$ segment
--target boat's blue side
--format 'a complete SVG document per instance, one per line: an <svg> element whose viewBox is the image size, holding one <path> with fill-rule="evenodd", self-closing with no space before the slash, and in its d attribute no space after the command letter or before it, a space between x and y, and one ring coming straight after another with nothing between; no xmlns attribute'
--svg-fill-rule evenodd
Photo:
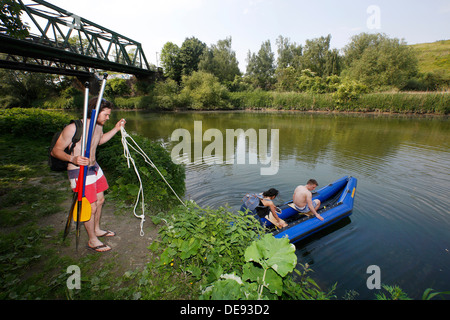
<svg viewBox="0 0 450 320"><path fill-rule="evenodd" d="M350 215L352 212L357 183L357 179L353 177L345 177L333 183L334 184L339 184L341 189L343 188L338 199L337 199L336 203L329 207L320 211L320 215L325 219L322 221L313 216L301 219L290 224L286 227L273 233L276 238L281 238L285 237L289 238L290 242L294 243L303 239L329 226ZM333 192L326 190L319 190L323 194L327 191L328 198L322 197L321 201L323 202L331 197L336 195L336 190ZM329 186L322 188L325 189ZM320 195L318 195L318 196L320 200Z"/></svg>
<svg viewBox="0 0 450 320"><path fill-rule="evenodd" d="M319 199L322 203L328 199L333 196L347 184L350 177L349 176L345 176L317 190L313 195L312 199ZM284 220L292 216L298 212L291 207L287 204L294 202L291 200L278 207L283 211L277 215ZM270 227L273 224L265 218L261 218L261 222Z"/></svg>

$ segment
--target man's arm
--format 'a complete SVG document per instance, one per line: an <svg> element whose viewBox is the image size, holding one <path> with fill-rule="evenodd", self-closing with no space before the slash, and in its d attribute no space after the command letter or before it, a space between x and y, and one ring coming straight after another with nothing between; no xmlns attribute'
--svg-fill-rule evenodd
<svg viewBox="0 0 450 320"><path fill-rule="evenodd" d="M325 219L319 215L315 209L314 204L312 202L312 196L313 195L309 194L307 196L307 203L310 210L319 220L323 221Z"/></svg>
<svg viewBox="0 0 450 320"><path fill-rule="evenodd" d="M76 128L74 123L66 126L62 132L55 145L51 153L51 155L61 160L70 162L76 165L80 166L85 166L89 164L89 159L86 158L80 155L76 156L71 155L67 154L64 150L69 146L72 141L72 137L74 136Z"/></svg>
<svg viewBox="0 0 450 320"><path fill-rule="evenodd" d="M107 142L118 132L119 132L121 127L124 127L126 122L125 119L122 119L118 121L113 129L106 133L102 135L101 139L100 140L99 145L101 145Z"/></svg>

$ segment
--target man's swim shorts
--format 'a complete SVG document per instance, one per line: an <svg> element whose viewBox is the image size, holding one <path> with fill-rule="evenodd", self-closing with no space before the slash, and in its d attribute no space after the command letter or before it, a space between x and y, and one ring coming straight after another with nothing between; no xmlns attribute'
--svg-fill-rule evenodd
<svg viewBox="0 0 450 320"><path fill-rule="evenodd" d="M104 191L108 189L108 184L105 176L104 175L102 170L96 162L93 166L86 167L88 171L86 178L85 195L89 202L93 203L97 201L97 194ZM77 184L79 172L79 169L75 169L71 170L68 170L68 175L72 190L75 192Z"/></svg>

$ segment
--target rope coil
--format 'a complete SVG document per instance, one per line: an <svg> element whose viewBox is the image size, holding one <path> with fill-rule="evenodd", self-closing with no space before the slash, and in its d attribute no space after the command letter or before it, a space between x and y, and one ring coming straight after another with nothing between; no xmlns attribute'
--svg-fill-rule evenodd
<svg viewBox="0 0 450 320"><path fill-rule="evenodd" d="M129 147L139 154L143 157L144 161L157 171L164 181L169 187L181 203L186 207L186 205L177 194L165 178L151 160L130 135L126 131L123 126L121 127L122 143L124 150L124 155L127 161L128 168L130 168L130 161L133 166L135 172L138 178L140 186L135 205L133 211L135 217L141 219L140 226L140 235L144 236L143 228L143 224L145 220L145 214L144 195L142 181L140 177L139 173L134 160L130 152ZM136 211L140 198L142 198L141 203L141 208L142 214L138 215ZM135 147L127 141L127 137L134 143Z"/></svg>

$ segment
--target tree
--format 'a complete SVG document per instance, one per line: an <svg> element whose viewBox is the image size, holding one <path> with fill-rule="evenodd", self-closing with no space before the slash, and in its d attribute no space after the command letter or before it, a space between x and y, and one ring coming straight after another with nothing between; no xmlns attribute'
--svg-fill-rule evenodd
<svg viewBox="0 0 450 320"><path fill-rule="evenodd" d="M248 62L246 74L255 87L258 87L267 90L271 89L275 81L274 76L275 71L274 60L274 54L271 49L271 45L270 40L266 40L268 41L262 43L261 47L257 55L254 53L248 52L247 61Z"/></svg>
<svg viewBox="0 0 450 320"><path fill-rule="evenodd" d="M339 55L337 49L330 50L331 34L326 37L322 37L310 40L306 40L306 42L301 59L301 70L308 69L315 73L318 77L324 77L329 76L333 74L340 74L341 68L341 64Z"/></svg>
<svg viewBox="0 0 450 320"><path fill-rule="evenodd" d="M164 72L165 76L178 82L179 84L181 81L182 69L182 65L180 57L180 48L175 44L171 42L167 42L163 47L161 51L161 57L160 55L161 62Z"/></svg>
<svg viewBox="0 0 450 320"><path fill-rule="evenodd" d="M294 69L298 69L300 61L302 55L303 47L294 43L290 43L290 38L285 38L281 35L277 38L276 43L278 48L277 51L278 55L277 62L277 68L282 69L290 67L293 67Z"/></svg>
<svg viewBox="0 0 450 320"><path fill-rule="evenodd" d="M211 73L218 78L220 82L229 85L234 81L235 77L241 75L238 65L236 54L231 48L232 39L229 37L223 40L219 40L216 45L211 45L211 48L206 48L200 60L199 65L199 70Z"/></svg>
<svg viewBox="0 0 450 320"><path fill-rule="evenodd" d="M282 91L297 91L297 86L296 84L298 75L300 71L300 65L302 54L303 47L294 43L290 43L290 38L285 38L280 35L276 41L278 49L277 50L278 55L277 62L277 66L275 74L276 78L276 86L277 90Z"/></svg>
<svg viewBox="0 0 450 320"><path fill-rule="evenodd" d="M353 37L351 42L344 48L346 68L344 74L352 79L361 81L364 84L371 88L390 86L400 88L404 87L409 80L417 74L418 70L418 60L413 50L407 46L405 42L396 38L391 39L384 34L369 34L363 33Z"/></svg>
<svg viewBox="0 0 450 320"><path fill-rule="evenodd" d="M189 75L193 72L198 70L198 66L200 59L206 48L206 44L202 42L198 39L194 37L190 38L186 38L182 45L180 49L179 56L182 68L182 75Z"/></svg>
<svg viewBox="0 0 450 320"><path fill-rule="evenodd" d="M20 16L22 13L20 4L13 0L2 0L2 5L0 13L0 26L6 27L6 32L12 37L22 39L29 35L28 26L22 22Z"/></svg>

